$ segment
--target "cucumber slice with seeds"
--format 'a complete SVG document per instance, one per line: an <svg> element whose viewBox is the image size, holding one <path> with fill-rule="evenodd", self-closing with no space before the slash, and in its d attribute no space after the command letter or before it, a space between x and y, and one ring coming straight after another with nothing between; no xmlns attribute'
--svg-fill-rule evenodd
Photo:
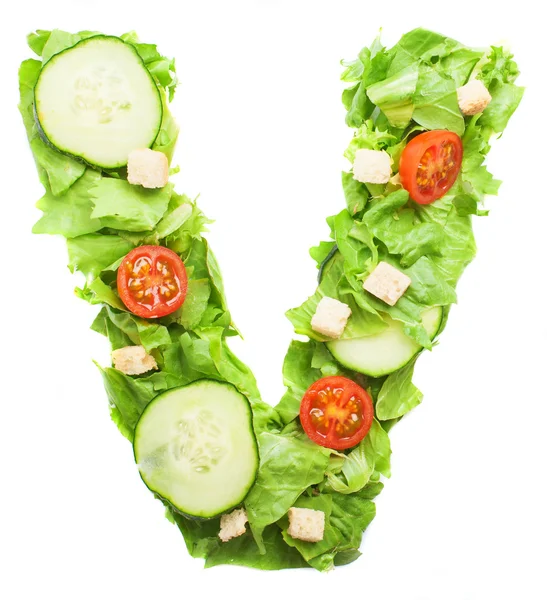
<svg viewBox="0 0 547 600"><path fill-rule="evenodd" d="M201 380L192 384L164 392L155 398L146 408L136 426L134 442L134 452L141 476L148 488L166 501L181 513L194 517L211 518L227 511L241 503L255 481L259 460L256 440L252 426L252 413L248 400L231 385L211 380Z"/></svg>
<svg viewBox="0 0 547 600"><path fill-rule="evenodd" d="M404 325L399 321L392 320L387 314L385 318L388 323L388 327L379 333L371 336L327 342L327 347L339 363L348 368L373 377L381 377L405 366L421 349L420 345L404 333ZM442 307L433 307L424 312L422 316L423 325L432 340L441 326L443 312Z"/></svg>
<svg viewBox="0 0 547 600"><path fill-rule="evenodd" d="M163 113L161 97L156 83L134 47L117 37L105 36L95 36L82 41L52 57L43 67L35 87L35 115L38 126L44 140L62 152L104 169L114 169L126 166L129 153L133 150L152 146L160 129Z"/></svg>

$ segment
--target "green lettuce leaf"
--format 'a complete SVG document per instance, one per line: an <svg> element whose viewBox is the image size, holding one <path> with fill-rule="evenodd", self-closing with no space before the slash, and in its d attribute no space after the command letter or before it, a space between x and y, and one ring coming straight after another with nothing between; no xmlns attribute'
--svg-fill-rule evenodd
<svg viewBox="0 0 547 600"><path fill-rule="evenodd" d="M262 538L264 529L284 516L300 495L309 487L322 481L329 461L330 450L318 446L306 440L263 431L258 437L260 457L260 466L256 482L244 501L253 534L262 554L266 551Z"/></svg>
<svg viewBox="0 0 547 600"><path fill-rule="evenodd" d="M301 400L308 388L321 377L344 374L344 370L338 365L324 344L318 343L313 341L303 342L293 340L285 357L283 365L283 382L287 389L281 400L275 408L284 425L294 420L299 414Z"/></svg>
<svg viewBox="0 0 547 600"><path fill-rule="evenodd" d="M33 233L59 234L69 238L73 238L103 229L104 224L94 213L93 203L95 196L93 195L101 180L100 174L88 168L83 175L61 196L55 196L46 186L46 192L36 205L44 214L33 227Z"/></svg>
<svg viewBox="0 0 547 600"><path fill-rule="evenodd" d="M129 242L118 236L112 235L104 235L95 233L91 233L73 238L67 239L67 245L69 257L69 267L71 272L78 271L82 272L88 280L93 279L98 276L102 271L126 255L134 246Z"/></svg>
<svg viewBox="0 0 547 600"><path fill-rule="evenodd" d="M42 181L48 188L50 193L55 196L59 196L66 192L85 172L85 165L67 156L60 153L47 145L39 135L35 122L33 105L34 99L34 88L41 69L41 62L31 59L23 62L19 71L20 102L19 107L27 133L32 152Z"/></svg>
<svg viewBox="0 0 547 600"><path fill-rule="evenodd" d="M64 50L73 46L83 39L97 34L93 32L82 32L74 34L60 30L54 29L49 34L42 48L41 54L44 64L50 60L52 56L56 55ZM44 31L41 37L45 38Z"/></svg>
<svg viewBox="0 0 547 600"><path fill-rule="evenodd" d="M389 51L390 63L387 75L389 77L414 64L419 64L423 57L429 57L436 54L432 49L441 49L448 38L438 33L420 28L417 28L403 35L397 44Z"/></svg>
<svg viewBox="0 0 547 600"><path fill-rule="evenodd" d="M390 253L401 255L401 265L405 267L410 266L423 256L428 255L439 255L443 237L443 231L441 226L435 223L415 223L415 209L405 207L409 200L409 196L407 190L400 190L390 194L385 198L373 202L363 217L363 222L370 230L373 235L385 244Z"/></svg>
<svg viewBox="0 0 547 600"><path fill-rule="evenodd" d="M194 329L199 325L207 307L211 292L210 284L208 279L192 279L188 281L187 295L179 315L176 320L187 329Z"/></svg>
<svg viewBox="0 0 547 600"><path fill-rule="evenodd" d="M350 215L354 215L360 212L365 208L369 195L366 185L353 178L353 173L347 172L342 172L342 185L344 192L347 207Z"/></svg>
<svg viewBox="0 0 547 600"><path fill-rule="evenodd" d="M386 420L397 419L401 417L421 403L423 395L412 383L415 361L412 362L387 377L379 392L375 408L377 418L382 421Z"/></svg>
<svg viewBox="0 0 547 600"><path fill-rule="evenodd" d="M416 93L420 72L417 64L413 63L409 66L387 78L374 84L368 88L367 93L370 99L384 114L392 127L399 128L404 128L409 124L414 112L414 105L413 100Z"/></svg>
<svg viewBox="0 0 547 600"><path fill-rule="evenodd" d="M444 232L444 238L440 256L432 256L431 261L440 271L447 284L454 287L466 267L472 260L476 253L476 246L472 229L471 219L469 215L460 215L457 208L452 202L454 195L448 194L431 205L423 205L417 208L417 216L422 222L436 223L442 227Z"/></svg>
<svg viewBox="0 0 547 600"><path fill-rule="evenodd" d="M163 89L168 93L169 102L172 102L178 82L176 74L175 60L166 57L160 54L155 44L148 44L140 42L136 32L133 31L120 36L124 41L134 46L148 69L158 82Z"/></svg>
<svg viewBox="0 0 547 600"><path fill-rule="evenodd" d="M380 474L390 477L390 466L391 448L388 435L375 418L369 432L356 448L350 451L343 464L340 475L327 471L328 486L331 490L343 494L352 494L359 491L367 485L371 479L377 480Z"/></svg>
<svg viewBox="0 0 547 600"><path fill-rule="evenodd" d="M141 379L134 379L112 368L100 369L102 375L111 410L111 417L116 424L120 431L128 440L132 442L136 425L142 413L148 404L156 394L152 387L148 385Z"/></svg>
<svg viewBox="0 0 547 600"><path fill-rule="evenodd" d="M297 550L287 545L283 539L281 531L277 525L272 525L265 528L262 535L264 553L260 552L258 546L250 534L235 538L226 543L217 543L214 548L208 552L205 564L206 569L217 565L226 564L250 567L262 570L272 570L307 567L306 563Z"/></svg>
<svg viewBox="0 0 547 600"><path fill-rule="evenodd" d="M343 293L339 291L340 282L345 280L344 263L338 252L322 270L322 279L315 294L306 300L300 307L287 311L286 315L293 325L296 333L307 335L311 339L326 341L332 339L313 330L311 326L311 321L320 301L324 297L336 298L350 307L352 313L340 339L350 339L380 332L387 326L377 312L373 310L367 311L360 307L352 294Z"/></svg>
<svg viewBox="0 0 547 600"><path fill-rule="evenodd" d="M446 78L430 67L422 66L420 72L413 98L414 110L412 114L413 120L428 129L446 129L462 135L465 128L464 120L459 108L455 84L454 80Z"/></svg>
<svg viewBox="0 0 547 600"><path fill-rule="evenodd" d="M356 559L360 554L359 549L364 532L377 513L373 499L383 488L381 482L369 485L355 494L347 495L335 493L321 494L317 496L301 496L295 503L296 507L323 511L325 515L325 527L324 538L319 542L311 543L291 538L288 534L288 519L284 518L280 523L283 528L283 538L288 545L296 548L309 565L321 571L327 571L333 568L335 564L346 564Z"/></svg>
<svg viewBox="0 0 547 600"><path fill-rule="evenodd" d="M129 184L126 180L117 179L105 177L101 177L91 192L94 206L91 216L96 219L101 219L102 226L129 231L137 231L152 230L167 210L172 190L172 183L160 189L147 189Z"/></svg>

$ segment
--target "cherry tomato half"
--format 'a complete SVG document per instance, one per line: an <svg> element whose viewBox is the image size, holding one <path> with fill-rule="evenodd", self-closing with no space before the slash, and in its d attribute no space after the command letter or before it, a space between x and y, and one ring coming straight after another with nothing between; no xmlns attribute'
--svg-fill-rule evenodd
<svg viewBox="0 0 547 600"><path fill-rule="evenodd" d="M445 195L454 183L460 170L463 152L462 142L459 136L453 132L442 130L435 130L420 134L413 138L403 150L400 161L399 170L402 186L407 190L414 201L420 204L429 204Z"/></svg>
<svg viewBox="0 0 547 600"><path fill-rule="evenodd" d="M300 418L304 431L312 441L322 446L337 450L343 450L357 445L368 433L372 424L374 413L373 403L368 393L356 383L349 379L341 376L333 376L323 378L315 382L306 392L301 402L300 411Z"/></svg>
<svg viewBox="0 0 547 600"><path fill-rule="evenodd" d="M148 245L137 247L127 254L118 268L117 281L117 287L121 299L130 312L140 317L149 318L155 318L167 315L177 310L183 303L186 297L188 280L186 270L183 262L177 254L168 248Z"/></svg>

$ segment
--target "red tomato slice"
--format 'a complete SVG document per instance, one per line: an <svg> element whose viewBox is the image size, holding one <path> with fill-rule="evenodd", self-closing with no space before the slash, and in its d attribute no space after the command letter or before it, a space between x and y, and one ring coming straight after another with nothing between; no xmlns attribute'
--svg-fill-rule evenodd
<svg viewBox="0 0 547 600"><path fill-rule="evenodd" d="M442 130L434 130L417 135L407 144L402 153L399 166L399 170L402 186L407 190L414 201L420 204L429 204L445 195L455 182L461 167L463 148L461 138L453 132Z"/></svg>
<svg viewBox="0 0 547 600"><path fill-rule="evenodd" d="M167 315L177 310L183 303L186 297L188 280L184 264L180 257L170 249L159 246L140 246L128 253L118 268L117 281L118 291L121 299L130 312L140 317L149 318L155 318Z"/></svg>
<svg viewBox="0 0 547 600"><path fill-rule="evenodd" d="M301 402L300 411L300 418L304 431L311 440L319 445L336 450L343 450L357 445L368 433L372 424L374 413L372 399L366 391L350 379L340 376L332 376L323 378L315 382L306 392Z"/></svg>

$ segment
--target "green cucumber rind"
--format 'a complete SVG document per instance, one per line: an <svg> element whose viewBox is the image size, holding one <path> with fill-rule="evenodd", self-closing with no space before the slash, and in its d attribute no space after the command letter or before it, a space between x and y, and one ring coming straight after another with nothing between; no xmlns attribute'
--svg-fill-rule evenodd
<svg viewBox="0 0 547 600"><path fill-rule="evenodd" d="M144 484L154 495L158 499L168 508L186 518L196 521L209 521L240 506L254 485L258 476L260 461L260 456L258 443L253 425L253 416L252 407L248 399L236 386L229 382L206 378L201 378L183 386L179 386L163 391L152 399L145 408L136 423L134 440L132 445L134 460L138 465L138 460L136 454L135 444L139 423L156 399L165 394L171 393L179 389L195 385L204 382L212 382L231 387L245 400L248 414L248 425L256 455L256 467L255 476L251 481L243 496L239 501L217 513L205 516L191 514L186 512L177 506L171 501L160 494L149 486L139 470L139 475Z"/></svg>
<svg viewBox="0 0 547 600"><path fill-rule="evenodd" d="M338 363L344 367L373 378L380 378L391 374L406 366L420 354L422 353L424 349L420 348L406 361L400 364L394 369L387 371L373 371L371 370L365 371L362 367L351 364L347 361L341 361L337 355L336 350L333 350L334 343L330 342L325 342L329 351ZM436 339L440 332L441 326L445 326L446 320L443 321L443 317L445 313L446 307L439 306L440 311L435 330L431 337L432 341Z"/></svg>
<svg viewBox="0 0 547 600"><path fill-rule="evenodd" d="M39 85L41 77L49 63L56 60L61 55L72 50L78 46L83 45L93 40L101 39L108 40L116 40L126 45L134 54L148 75L156 90L158 95L158 102L160 119L155 136L150 145L150 148L154 144L160 132L164 114L164 105L162 101L161 93L157 82L145 64L135 47L117 36L99 34L84 39L54 55L47 62L43 64L34 88L33 110L34 118L38 133L43 142L47 144L50 148L83 164L94 169L102 171L110 171L126 167L127 163L114 166L106 166L93 163L86 160L81 156L69 152L57 146L51 141L42 127L38 115L36 105L36 91Z"/></svg>

